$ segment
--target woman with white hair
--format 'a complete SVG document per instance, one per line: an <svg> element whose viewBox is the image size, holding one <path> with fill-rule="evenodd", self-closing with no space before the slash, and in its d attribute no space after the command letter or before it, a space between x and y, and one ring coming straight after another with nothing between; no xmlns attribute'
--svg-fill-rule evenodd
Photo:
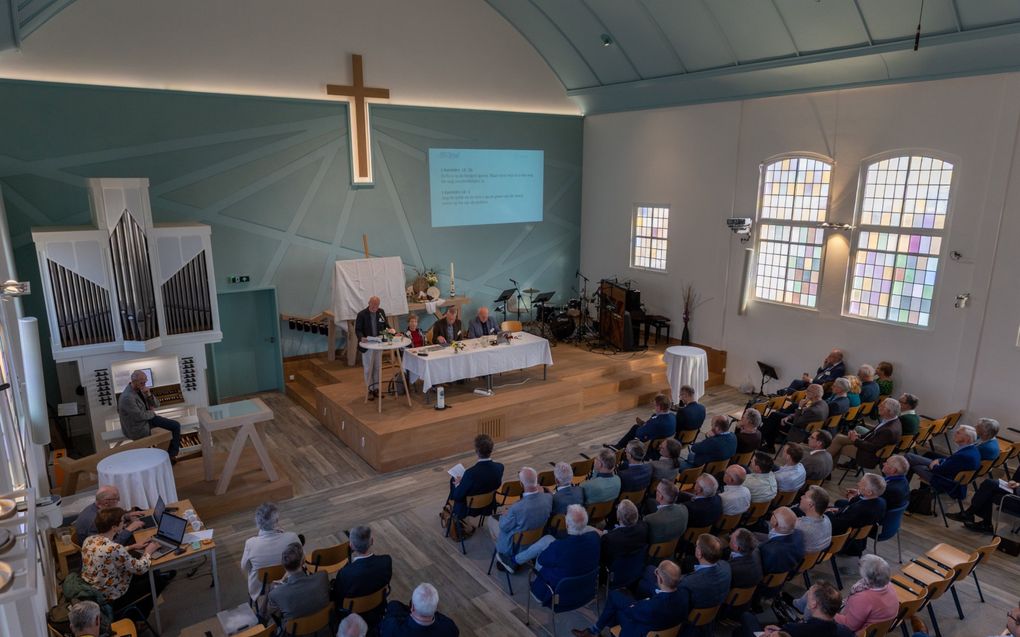
<svg viewBox="0 0 1020 637"><path fill-rule="evenodd" d="M282 552L286 547L294 543L303 544L303 539L294 532L283 531L278 528L279 520L279 512L275 503L267 502L259 506L254 515L258 534L246 540L241 560L241 568L247 574L249 595L254 601L260 595L262 584L258 576L258 570L265 567L280 565Z"/></svg>
<svg viewBox="0 0 1020 637"><path fill-rule="evenodd" d="M899 607L899 602L895 591L890 584L890 568L888 563L879 556L869 554L860 557L859 568L861 578L852 587L841 612L836 615L835 620L856 633L866 626L896 617Z"/></svg>

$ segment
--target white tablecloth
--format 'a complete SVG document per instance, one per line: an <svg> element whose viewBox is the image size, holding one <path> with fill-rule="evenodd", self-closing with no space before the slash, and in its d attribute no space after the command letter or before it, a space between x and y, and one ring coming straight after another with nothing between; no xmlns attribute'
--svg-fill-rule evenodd
<svg viewBox="0 0 1020 637"><path fill-rule="evenodd" d="M694 389L696 399L700 398L703 394L708 375L708 365L706 352L700 348L688 346L673 346L666 349L663 355L667 368L667 380L671 389L672 403L679 403L679 391L681 386L688 385Z"/></svg>
<svg viewBox="0 0 1020 637"><path fill-rule="evenodd" d="M524 332L519 332L511 343L504 343L494 346L484 346L483 341L491 341L491 337L465 340L465 349L456 354L451 346L430 351L426 358L415 354L420 348L407 350L403 358L403 367L415 378L422 378L425 392L435 385L463 379L478 377L540 365L553 365L549 343L546 339Z"/></svg>
<svg viewBox="0 0 1020 637"><path fill-rule="evenodd" d="M98 478L98 485L113 485L118 488L121 496L120 504L122 508L138 507L144 509L153 508L158 497L162 496L166 503L176 502L178 498L172 468L168 454L165 450L156 448L146 448L129 450L113 454L102 460L97 464Z"/></svg>

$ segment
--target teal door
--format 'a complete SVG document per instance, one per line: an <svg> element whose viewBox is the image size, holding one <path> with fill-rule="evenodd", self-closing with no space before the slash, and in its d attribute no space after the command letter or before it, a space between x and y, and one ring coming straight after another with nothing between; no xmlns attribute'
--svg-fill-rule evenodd
<svg viewBox="0 0 1020 637"><path fill-rule="evenodd" d="M227 398L274 390L282 391L284 387L279 331L279 323L275 289L270 288L217 294L223 341L210 346L210 397L213 404L220 402Z"/></svg>

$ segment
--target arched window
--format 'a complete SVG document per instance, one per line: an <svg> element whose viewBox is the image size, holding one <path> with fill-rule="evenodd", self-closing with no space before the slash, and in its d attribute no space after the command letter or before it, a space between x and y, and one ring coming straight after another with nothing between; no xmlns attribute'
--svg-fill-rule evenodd
<svg viewBox="0 0 1020 637"><path fill-rule="evenodd" d="M905 155L886 158L869 164L863 172L863 184L859 194L857 236L845 312L849 315L927 328L930 322L933 298L948 211L954 165L936 158L917 155Z"/></svg>
<svg viewBox="0 0 1020 637"><path fill-rule="evenodd" d="M827 161L808 156L788 156L762 165L761 187L758 210L758 239L754 289L756 299L815 309L817 302L824 247L824 230L818 225L826 220L828 210L832 167Z"/></svg>

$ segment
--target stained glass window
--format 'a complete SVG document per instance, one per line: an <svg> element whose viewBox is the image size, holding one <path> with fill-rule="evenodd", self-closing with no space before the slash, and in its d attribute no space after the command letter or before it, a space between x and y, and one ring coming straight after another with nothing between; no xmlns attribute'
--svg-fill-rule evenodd
<svg viewBox="0 0 1020 637"><path fill-rule="evenodd" d="M933 298L948 208L953 165L935 158L919 156L901 156L878 161L867 167L859 211L860 228L855 247L852 276L846 310L849 315L925 327L930 324Z"/></svg>
<svg viewBox="0 0 1020 637"><path fill-rule="evenodd" d="M666 206L657 206L637 205L634 214L631 265L634 267L662 271L666 271L666 262L669 216L670 208Z"/></svg>
<svg viewBox="0 0 1020 637"><path fill-rule="evenodd" d="M816 308L824 245L824 232L817 224L826 220L829 198L831 165L821 160L808 157L786 157L763 166L759 211L758 248L754 284L755 295L758 299L811 308Z"/></svg>

